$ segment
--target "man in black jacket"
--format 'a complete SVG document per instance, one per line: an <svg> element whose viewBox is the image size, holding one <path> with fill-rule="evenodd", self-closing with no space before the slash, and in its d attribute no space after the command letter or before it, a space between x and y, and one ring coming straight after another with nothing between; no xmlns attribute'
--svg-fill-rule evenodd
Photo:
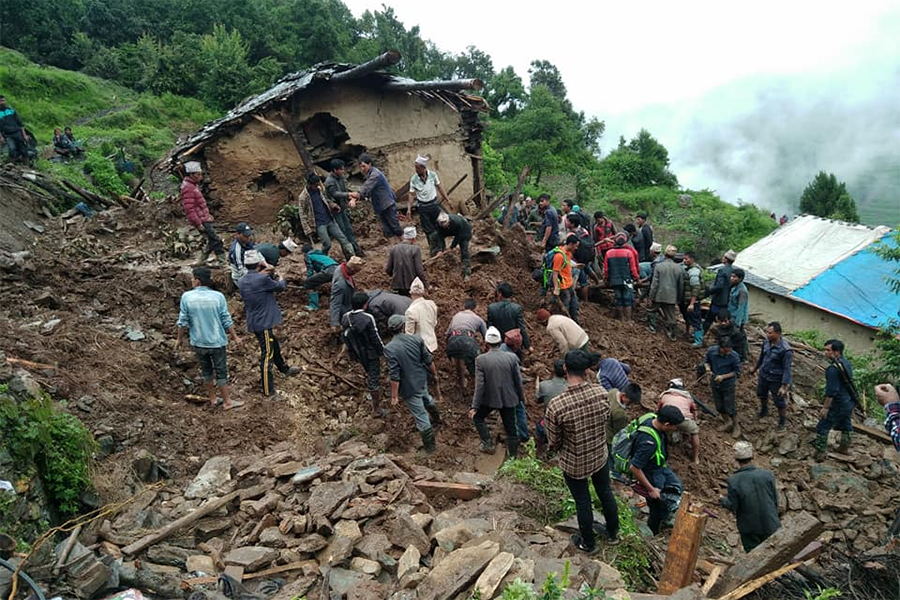
<svg viewBox="0 0 900 600"><path fill-rule="evenodd" d="M360 363L366 372L367 384L367 399L372 402L373 411L376 417L385 417L386 411L380 405L382 395L380 388L381 358L384 352L384 345L379 335L374 316L365 311L369 301L369 296L363 292L354 292L352 299L352 310L344 314L341 319L343 329L342 338L348 348L350 355Z"/></svg>
<svg viewBox="0 0 900 600"><path fill-rule="evenodd" d="M348 214L348 209L355 207L356 201L350 199L346 184L345 173L345 162L340 159L333 159L331 163L331 172L325 180L325 195L341 208L339 212L331 214L333 218L352 246L356 256L365 257L357 241Z"/></svg>
<svg viewBox="0 0 900 600"><path fill-rule="evenodd" d="M706 290L706 296L710 297L711 303L704 322L703 331L704 335L709 332L718 312L722 310L727 309L731 284L730 279L734 261L736 257L736 253L732 250L728 250L724 255L722 259L722 265L716 272L715 280L712 286Z"/></svg>
<svg viewBox="0 0 900 600"><path fill-rule="evenodd" d="M522 348L529 349L531 345L526 328L523 309L521 305L512 301L513 290L509 282L502 282L497 285L496 292L497 301L488 305L488 312L487 325L496 327L500 332L502 338L509 330L519 329L522 337Z"/></svg>
<svg viewBox="0 0 900 600"><path fill-rule="evenodd" d="M758 468L753 463L753 446L749 442L741 441L734 444L735 457L740 468L728 479L727 496L720 498L721 505L732 511L735 515L744 551L749 552L768 538L780 528L781 524L778 513L777 494L774 475L770 471Z"/></svg>

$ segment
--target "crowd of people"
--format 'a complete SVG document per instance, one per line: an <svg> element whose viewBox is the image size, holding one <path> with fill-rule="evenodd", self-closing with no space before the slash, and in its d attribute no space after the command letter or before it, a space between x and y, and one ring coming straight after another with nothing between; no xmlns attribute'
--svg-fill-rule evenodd
<svg viewBox="0 0 900 600"><path fill-rule="evenodd" d="M522 362L531 349L525 311L509 282L500 282L482 318L476 300L460 294L460 305L442 336L438 331L438 306L429 297L428 266L445 254L448 236L460 250L463 278L469 279L470 222L450 209L449 199L425 156L415 160L402 227L396 197L370 155L363 154L358 161L365 180L357 192L347 187L345 162L336 159L324 183L319 175L310 172L298 201L306 242L301 246L290 237L277 244L256 243L251 225L238 223L228 251L220 239L199 186L203 178L201 163L187 162L180 194L187 218L207 239L192 273L192 289L182 296L178 322L178 345L188 332L211 403L229 410L243 405L228 392L227 341L241 344L223 294L213 290L210 254L230 266L230 280L242 298L248 331L256 337L260 350L260 388L264 396L276 401L275 369L288 377L300 371L283 357L275 330L283 321L276 297L289 286L276 270L279 260L301 251L306 267L307 311L319 311L319 292L329 287L329 325L366 378L365 399L374 418L386 417L385 398L393 408L403 401L421 438L423 452L435 452L443 402L435 358L441 347L454 366L458 392L471 399L468 415L484 453L495 453L498 436L491 431L490 415L498 413L508 458L516 458L521 444L534 436L556 455L575 502L580 532L571 541L584 552L597 551L589 487L593 482L606 521L605 542L617 542L618 516L611 480L628 479L650 507L648 526L655 533L673 518L684 486L669 465L671 435L678 431L689 441L692 461L700 462L701 446L700 409L718 417L718 432L732 434L738 470L730 479L722 505L735 512L744 547L749 551L779 527L773 474L753 466L753 446L743 440L735 394L737 381L751 359L745 329L750 315L744 271L734 266L735 252L726 251L711 283L706 286L694 253L656 242L647 213L641 213L621 231L600 211L591 222L575 203L565 201L558 212L547 194L507 207L509 219L526 227L545 256L534 276L541 286L542 300L533 317L556 347L552 378L535 382L533 400L543 414L529 417ZM629 364L592 351L590 336L579 321L590 280L612 287L616 319L633 319L635 303L646 303L650 332L662 326L670 340L677 340L679 311L692 346L701 347L707 334L714 338L698 368L698 382L707 375L715 412L692 394L681 379L672 379L652 410L633 420L627 413L641 405L642 391ZM855 391L852 370L839 339L826 342L826 396L816 437L817 458L824 458L830 429L842 431L839 453L848 451ZM792 377L792 351L778 322L771 322L749 374L756 374L760 419L768 415L770 397L777 410L779 430L784 428ZM356 278L368 265L346 212L368 198L385 237L395 242L386 248L385 289L362 290ZM900 419L895 389L884 389L881 395L894 394L889 413ZM419 227L426 235L429 258L424 260L418 240ZM332 239L339 243L343 261L329 257ZM383 364L387 367L389 387L383 391ZM710 300L705 315L700 305L704 297ZM417 227L413 220L413 202L420 218Z"/></svg>

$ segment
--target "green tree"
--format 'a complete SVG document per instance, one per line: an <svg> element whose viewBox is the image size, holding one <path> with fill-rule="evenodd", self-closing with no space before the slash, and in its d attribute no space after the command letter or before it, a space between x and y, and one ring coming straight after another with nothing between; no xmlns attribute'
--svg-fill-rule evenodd
<svg viewBox="0 0 900 600"><path fill-rule="evenodd" d="M227 31L224 26L216 25L212 34L204 35L201 41L200 55L205 68L200 81L200 94L206 102L223 110L229 109L248 94L253 73L247 62L248 45L237 30Z"/></svg>
<svg viewBox="0 0 900 600"><path fill-rule="evenodd" d="M646 130L642 129L636 137L627 143L621 137L617 148L600 163L600 179L606 187L617 190L628 190L651 186L677 187L677 178L669 169L668 150Z"/></svg>
<svg viewBox="0 0 900 600"><path fill-rule="evenodd" d="M528 96L522 80L515 72L511 66L507 66L492 78L485 91L485 96L491 107L491 117L496 118L512 118L516 116L523 106Z"/></svg>
<svg viewBox="0 0 900 600"><path fill-rule="evenodd" d="M859 218L855 202L848 192L844 182L839 182L834 174L820 171L804 190L800 199L800 211L826 218L835 219L851 222L858 222Z"/></svg>

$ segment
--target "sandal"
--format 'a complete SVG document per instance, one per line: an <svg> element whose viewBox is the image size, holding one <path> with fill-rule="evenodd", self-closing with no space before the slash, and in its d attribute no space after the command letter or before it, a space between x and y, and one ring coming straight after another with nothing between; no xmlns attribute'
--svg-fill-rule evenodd
<svg viewBox="0 0 900 600"><path fill-rule="evenodd" d="M245 403L242 401L233 401L227 406L223 405L223 410L227 411L229 410L236 409L242 407Z"/></svg>

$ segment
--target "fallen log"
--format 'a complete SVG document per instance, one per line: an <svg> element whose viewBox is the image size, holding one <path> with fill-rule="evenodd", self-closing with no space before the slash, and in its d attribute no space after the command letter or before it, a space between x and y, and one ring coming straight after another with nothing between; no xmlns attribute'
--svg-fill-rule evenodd
<svg viewBox="0 0 900 600"><path fill-rule="evenodd" d="M716 565L713 569L704 583L700 591L706 596L715 584L718 580L724 570L724 566L720 565Z"/></svg>
<svg viewBox="0 0 900 600"><path fill-rule="evenodd" d="M789 562L822 532L824 525L814 516L804 511L785 519L781 528L760 545L747 554L741 561L728 569L710 591L711 597L722 597L746 583L759 578L778 569Z"/></svg>
<svg viewBox="0 0 900 600"><path fill-rule="evenodd" d="M56 370L55 366L43 363L38 363L22 359L7 357L6 362L12 365L21 366L27 368L43 370Z"/></svg>
<svg viewBox="0 0 900 600"><path fill-rule="evenodd" d="M802 565L802 562L796 562L784 566L773 572L748 582L742 585L718 600L738 600L751 593L768 583L787 573L796 569Z"/></svg>
<svg viewBox="0 0 900 600"><path fill-rule="evenodd" d="M508 194L501 194L479 213L475 218L476 221L486 217L506 199L508 198ZM524 166L521 172L517 183L515 196L517 196L521 189L530 171L528 166Z"/></svg>
<svg viewBox="0 0 900 600"><path fill-rule="evenodd" d="M690 512L690 493L683 493L681 504L677 512L674 527L669 542L664 565L657 589L662 594L671 594L684 587L690 585L696 565L706 521L707 515Z"/></svg>
<svg viewBox="0 0 900 600"><path fill-rule="evenodd" d="M853 429L858 432L872 439L885 443L889 445L893 445L893 440L887 432L882 430L857 423L853 423Z"/></svg>
<svg viewBox="0 0 900 600"><path fill-rule="evenodd" d="M192 524L201 518L227 504L239 496L239 491L234 491L222 497L215 499L209 501L188 514L172 522L153 533L147 535L122 549L123 554L129 555L133 555L148 547L161 541L171 535L172 533Z"/></svg>

